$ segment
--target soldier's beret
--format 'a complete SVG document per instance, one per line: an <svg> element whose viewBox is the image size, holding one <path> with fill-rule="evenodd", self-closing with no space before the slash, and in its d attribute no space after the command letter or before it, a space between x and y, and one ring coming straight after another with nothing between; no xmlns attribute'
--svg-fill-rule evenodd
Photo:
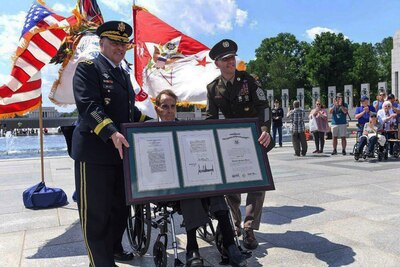
<svg viewBox="0 0 400 267"><path fill-rule="evenodd" d="M132 27L128 24L124 22L120 21L109 21L104 23L97 28L96 33L100 38L105 37L116 42L129 43L129 37L131 36L132 32Z"/></svg>
<svg viewBox="0 0 400 267"><path fill-rule="evenodd" d="M224 39L219 42L213 46L209 53L210 58L214 60L216 60L224 58L233 55L237 56L236 55L238 48L237 44L233 41L229 39Z"/></svg>

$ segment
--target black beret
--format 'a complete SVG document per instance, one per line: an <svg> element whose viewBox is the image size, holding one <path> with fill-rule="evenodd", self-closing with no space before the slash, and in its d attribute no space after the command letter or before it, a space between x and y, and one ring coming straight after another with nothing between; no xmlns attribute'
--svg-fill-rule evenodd
<svg viewBox="0 0 400 267"><path fill-rule="evenodd" d="M132 27L128 24L124 22L120 21L109 21L104 23L97 28L96 33L100 38L105 37L106 37L111 40L124 43L129 43L129 37L131 36L132 32Z"/></svg>
<svg viewBox="0 0 400 267"><path fill-rule="evenodd" d="M228 39L224 39L219 42L213 46L209 53L210 58L214 60L216 60L232 55L236 55L238 48L237 44L233 41Z"/></svg>

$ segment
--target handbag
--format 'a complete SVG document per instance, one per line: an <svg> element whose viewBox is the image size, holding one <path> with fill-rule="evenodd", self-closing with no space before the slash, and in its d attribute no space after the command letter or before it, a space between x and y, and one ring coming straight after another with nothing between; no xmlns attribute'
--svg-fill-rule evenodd
<svg viewBox="0 0 400 267"><path fill-rule="evenodd" d="M312 116L312 117L309 121L309 126L310 132L318 131L318 128L316 120L314 116Z"/></svg>
<svg viewBox="0 0 400 267"><path fill-rule="evenodd" d="M56 207L63 206L67 204L67 197L65 193L62 189L58 188L50 188L46 186L44 182L41 182L27 189L23 193L23 201L26 208L36 209L52 207Z"/></svg>

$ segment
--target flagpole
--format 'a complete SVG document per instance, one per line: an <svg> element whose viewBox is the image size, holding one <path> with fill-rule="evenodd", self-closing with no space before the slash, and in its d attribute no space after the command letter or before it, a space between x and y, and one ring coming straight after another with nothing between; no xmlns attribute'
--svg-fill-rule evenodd
<svg viewBox="0 0 400 267"><path fill-rule="evenodd" d="M44 184L44 155L43 150L44 152L43 145L43 121L42 102L39 107L39 127L40 145L40 149L41 167L41 180Z"/></svg>

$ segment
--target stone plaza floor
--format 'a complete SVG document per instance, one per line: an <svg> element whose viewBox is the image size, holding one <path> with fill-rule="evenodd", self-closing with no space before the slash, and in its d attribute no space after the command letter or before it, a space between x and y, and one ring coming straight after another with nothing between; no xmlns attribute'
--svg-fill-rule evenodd
<svg viewBox="0 0 400 267"><path fill-rule="evenodd" d="M331 156L331 140L327 141L324 154L312 154L315 143L308 141L308 154L304 157L295 157L290 143L284 143L283 148L276 148L268 154L275 184L277 190L267 192L264 204L261 228L256 234L260 244L248 261L250 266L400 266L400 176L400 160L390 158L386 161L380 162L373 160L356 162L350 154L354 141L350 137L346 156L339 155ZM40 181L40 159L6 160L0 161L0 266L38 266L42 267L67 266L88 266L88 261L81 232L76 204L72 200L72 194L74 190L73 161L67 157L45 158L45 178L47 186L62 188L68 195L69 204L63 207L43 210L29 210L24 208L22 200L22 192L30 186ZM219 254L215 246L199 240L201 254L209 266L219 266ZM147 254L118 266L154 266L152 255L152 242ZM179 227L180 216L176 216L179 248L179 258L184 261L185 235L183 229ZM169 266L173 266L173 252L169 242L168 257ZM125 237L124 243L125 249L131 249ZM155 238L157 231L153 230L152 237Z"/></svg>

